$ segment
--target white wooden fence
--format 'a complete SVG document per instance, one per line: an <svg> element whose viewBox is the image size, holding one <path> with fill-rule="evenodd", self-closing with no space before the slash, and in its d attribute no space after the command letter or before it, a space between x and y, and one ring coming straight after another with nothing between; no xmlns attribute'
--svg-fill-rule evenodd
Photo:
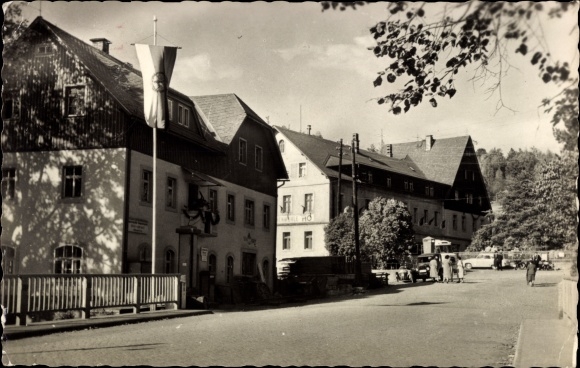
<svg viewBox="0 0 580 368"><path fill-rule="evenodd" d="M131 307L135 313L140 313L141 306L161 304L171 304L175 310L179 305L179 274L151 275L132 275L128 274L118 275L73 274L68 275L5 275L1 283L1 303L7 316L16 316L16 324L25 325L29 314L43 312L72 311L81 311L81 318L90 318L90 310L98 308Z"/></svg>

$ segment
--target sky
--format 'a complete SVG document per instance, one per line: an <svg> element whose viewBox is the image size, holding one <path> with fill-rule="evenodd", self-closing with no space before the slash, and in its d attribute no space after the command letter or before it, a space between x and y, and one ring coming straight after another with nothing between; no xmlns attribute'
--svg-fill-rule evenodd
<svg viewBox="0 0 580 368"><path fill-rule="evenodd" d="M466 70L456 78L458 91L453 99L440 99L437 109L426 102L404 114L395 116L383 105L376 104L377 97L393 92L388 82L375 89L373 81L388 64L388 60L376 58L367 48L375 44L368 29L388 16L387 3L381 2L346 11L322 11L321 5L314 2L293 3L283 2L188 2L174 3L152 2L25 2L22 16L30 22L41 14L47 20L89 44L91 38L104 37L111 41L110 54L139 68L133 43L154 43L153 17L157 18L157 45L180 46L170 86L189 96L235 93L269 124L289 127L293 130L306 132L307 125L327 139L351 142L353 133L358 133L361 148L368 148L372 144L410 142L432 134L435 139L471 135L477 150L499 148L506 154L511 149L537 149L559 152L560 146L553 137L550 117L539 106L543 98L556 95L558 91L554 86L544 84L527 58L511 52L510 68L502 80L501 94L504 107L498 110L499 90L490 95L487 91L489 85L470 81L473 74ZM545 42L554 58L568 61L576 71L578 64L578 31L576 11L571 11L562 19L546 22L536 31L544 33ZM445 3L436 3L434 9L441 11Z"/></svg>

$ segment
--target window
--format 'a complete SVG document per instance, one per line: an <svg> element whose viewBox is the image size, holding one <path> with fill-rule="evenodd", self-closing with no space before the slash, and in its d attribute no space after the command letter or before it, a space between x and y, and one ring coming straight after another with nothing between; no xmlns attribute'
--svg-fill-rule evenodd
<svg viewBox="0 0 580 368"><path fill-rule="evenodd" d="M147 274L147 273L151 273L152 269L152 261L151 246L146 243L142 243L141 245L140 243L138 250L140 266L140 273Z"/></svg>
<svg viewBox="0 0 580 368"><path fill-rule="evenodd" d="M475 176L474 171L469 170L465 170L465 180L470 180L474 181L475 180Z"/></svg>
<svg viewBox="0 0 580 368"><path fill-rule="evenodd" d="M291 197L290 195L287 195L283 196L283 203L281 211L283 213L287 213L287 214L291 213Z"/></svg>
<svg viewBox="0 0 580 368"><path fill-rule="evenodd" d="M424 210L423 223L424 224L425 224L429 221L428 216L428 210Z"/></svg>
<svg viewBox="0 0 580 368"><path fill-rule="evenodd" d="M409 190L409 183L406 179L404 182L404 190L407 191Z"/></svg>
<svg viewBox="0 0 580 368"><path fill-rule="evenodd" d="M247 163L247 142L245 139L241 138L239 140L239 162L242 164L246 165Z"/></svg>
<svg viewBox="0 0 580 368"><path fill-rule="evenodd" d="M193 183L188 183L188 199L187 206L188 210L194 210L199 209L200 205L199 198L199 186Z"/></svg>
<svg viewBox="0 0 580 368"><path fill-rule="evenodd" d="M469 204L473 204L473 194L469 193L467 193L466 196L466 203Z"/></svg>
<svg viewBox="0 0 580 368"><path fill-rule="evenodd" d="M3 168L2 171L2 200L15 199L15 182L16 168Z"/></svg>
<svg viewBox="0 0 580 368"><path fill-rule="evenodd" d="M365 199L365 204L364 209L368 210L370 205L371 200L369 199Z"/></svg>
<svg viewBox="0 0 580 368"><path fill-rule="evenodd" d="M299 177L305 177L307 172L306 169L306 163L299 163L299 167L298 174Z"/></svg>
<svg viewBox="0 0 580 368"><path fill-rule="evenodd" d="M190 112L189 108L186 107L180 104L178 104L178 124L187 127L189 127L189 116Z"/></svg>
<svg viewBox="0 0 580 368"><path fill-rule="evenodd" d="M262 269L265 282L268 283L270 276L270 271L269 262L268 260L264 260L262 264Z"/></svg>
<svg viewBox="0 0 580 368"><path fill-rule="evenodd" d="M217 271L217 258L214 253L209 255L208 264L208 268L209 272L211 275L215 275Z"/></svg>
<svg viewBox="0 0 580 368"><path fill-rule="evenodd" d="M453 215L452 224L452 226L453 230L457 230L457 215Z"/></svg>
<svg viewBox="0 0 580 368"><path fill-rule="evenodd" d="M305 194L304 205L304 212L312 212L313 206L313 194L309 193L310 194Z"/></svg>
<svg viewBox="0 0 580 368"><path fill-rule="evenodd" d="M10 246L3 246L1 247L2 255L2 267L4 274L14 274L15 249L16 248L14 248Z"/></svg>
<svg viewBox="0 0 580 368"><path fill-rule="evenodd" d="M3 119L13 119L15 120L20 118L21 108L21 99L18 91L12 91L10 92L6 92L3 97L2 116Z"/></svg>
<svg viewBox="0 0 580 368"><path fill-rule="evenodd" d="M270 229L271 217L271 212L270 205L264 204L263 209L263 228L267 230Z"/></svg>
<svg viewBox="0 0 580 368"><path fill-rule="evenodd" d="M80 198L82 194L82 166L64 166L63 169L63 179L62 198Z"/></svg>
<svg viewBox="0 0 580 368"><path fill-rule="evenodd" d="M262 171L263 169L263 152L262 147L258 146L256 146L255 149L255 169L259 171Z"/></svg>
<svg viewBox="0 0 580 368"><path fill-rule="evenodd" d="M459 200L459 191L457 190L455 190L455 200Z"/></svg>
<svg viewBox="0 0 580 368"><path fill-rule="evenodd" d="M255 253L243 252L242 255L242 275L247 276L251 276L255 275L256 267L256 255Z"/></svg>
<svg viewBox="0 0 580 368"><path fill-rule="evenodd" d="M461 225L462 231L466 231L466 217L464 216L462 216L461 221Z"/></svg>
<svg viewBox="0 0 580 368"><path fill-rule="evenodd" d="M429 193L429 187L427 184L425 187L425 195L427 195L428 197Z"/></svg>
<svg viewBox="0 0 580 368"><path fill-rule="evenodd" d="M392 182L391 177L387 177L387 187L390 188L391 188L392 184Z"/></svg>
<svg viewBox="0 0 580 368"><path fill-rule="evenodd" d="M85 114L85 86L73 86L65 88L65 111L67 116L81 116Z"/></svg>
<svg viewBox="0 0 580 368"><path fill-rule="evenodd" d="M416 224L418 223L418 210L417 208L413 208L413 223Z"/></svg>
<svg viewBox="0 0 580 368"><path fill-rule="evenodd" d="M217 190L214 190L210 189L209 192L209 210L214 213L217 213L218 211L218 194Z"/></svg>
<svg viewBox="0 0 580 368"><path fill-rule="evenodd" d="M305 231L304 234L304 249L308 250L312 250L312 231Z"/></svg>
<svg viewBox="0 0 580 368"><path fill-rule="evenodd" d="M433 197L435 196L435 190L434 186L430 186L430 196Z"/></svg>
<svg viewBox="0 0 580 368"><path fill-rule="evenodd" d="M142 170L141 181L141 186L140 201L143 202L148 203L152 203L152 172L148 170Z"/></svg>
<svg viewBox="0 0 580 368"><path fill-rule="evenodd" d="M478 198L478 202L479 206L483 206L483 199L480 195Z"/></svg>
<svg viewBox="0 0 580 368"><path fill-rule="evenodd" d="M474 233L477 229L477 223L476 219L472 219L472 230Z"/></svg>
<svg viewBox="0 0 580 368"><path fill-rule="evenodd" d="M83 253L83 249L81 247L74 245L65 245L57 247L54 251L54 274L76 274L81 273L81 265Z"/></svg>
<svg viewBox="0 0 580 368"><path fill-rule="evenodd" d="M235 259L231 256L228 256L226 260L226 281L228 284L232 282L233 280L234 260Z"/></svg>
<svg viewBox="0 0 580 368"><path fill-rule="evenodd" d="M412 181L410 182L409 183L409 191L412 192L414 191L414 186Z"/></svg>
<svg viewBox="0 0 580 368"><path fill-rule="evenodd" d="M284 153L285 148L285 144L284 140L280 140L279 143L279 149L281 153Z"/></svg>
<svg viewBox="0 0 580 368"><path fill-rule="evenodd" d="M176 273L175 260L175 252L171 249L167 249L165 252L165 273L168 274Z"/></svg>
<svg viewBox="0 0 580 368"><path fill-rule="evenodd" d="M439 213L436 211L435 210L434 217L434 226L438 227L439 225L438 217Z"/></svg>
<svg viewBox="0 0 580 368"><path fill-rule="evenodd" d="M283 245L282 249L284 250L288 250L291 249L291 241L290 232L283 232Z"/></svg>
<svg viewBox="0 0 580 368"><path fill-rule="evenodd" d="M255 213L254 201L250 200L245 200L245 211L244 222L245 224L250 226L254 226L254 211Z"/></svg>
<svg viewBox="0 0 580 368"><path fill-rule="evenodd" d="M173 121L173 101L170 99L168 99L168 117L169 121Z"/></svg>
<svg viewBox="0 0 580 368"><path fill-rule="evenodd" d="M235 220L235 196L231 194L227 194L227 220L234 222Z"/></svg>
<svg viewBox="0 0 580 368"><path fill-rule="evenodd" d="M52 54L53 50L53 48L51 44L47 43L42 43L44 44L40 44L37 48L37 56L44 56Z"/></svg>
<svg viewBox="0 0 580 368"><path fill-rule="evenodd" d="M167 178L166 193L166 207L175 209L177 206L176 201L176 197L177 187L176 189L177 182L175 178L169 177Z"/></svg>

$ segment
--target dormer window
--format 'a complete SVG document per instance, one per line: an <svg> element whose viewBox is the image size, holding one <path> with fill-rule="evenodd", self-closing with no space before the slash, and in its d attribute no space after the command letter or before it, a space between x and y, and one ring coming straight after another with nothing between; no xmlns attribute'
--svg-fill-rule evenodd
<svg viewBox="0 0 580 368"><path fill-rule="evenodd" d="M190 112L189 108L186 107L182 105L178 105L178 124L183 126L185 127L189 127L189 118Z"/></svg>
<svg viewBox="0 0 580 368"><path fill-rule="evenodd" d="M285 145L285 144L284 140L280 140L279 143L279 149L281 153L284 153Z"/></svg>

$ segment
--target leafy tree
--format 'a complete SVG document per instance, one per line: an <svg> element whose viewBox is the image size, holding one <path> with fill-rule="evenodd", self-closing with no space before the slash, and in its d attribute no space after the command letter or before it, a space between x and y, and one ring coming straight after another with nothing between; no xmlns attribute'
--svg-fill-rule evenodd
<svg viewBox="0 0 580 368"><path fill-rule="evenodd" d="M556 140L564 145L563 150L573 151L577 149L577 141L579 132L578 111L578 103L579 91L577 87L563 90L560 97L552 104L552 100L544 100L543 104L547 107L545 111L547 113L554 111L551 122L553 126L553 130ZM565 129L561 129L557 127L559 124L563 124Z"/></svg>
<svg viewBox="0 0 580 368"><path fill-rule="evenodd" d="M325 248L329 251L330 255L334 256L345 255L343 256L354 257L355 255L354 240L354 227L353 212L351 207L347 207L345 211L331 220L327 226L325 226Z"/></svg>
<svg viewBox="0 0 580 368"><path fill-rule="evenodd" d="M414 234L412 222L412 217L404 203L393 199L389 199L382 197L377 197L370 202L368 208L362 215L360 219L360 229L361 241L366 254L371 254L379 261L379 265L386 266L386 259L395 258L406 253L414 243Z"/></svg>
<svg viewBox="0 0 580 368"><path fill-rule="evenodd" d="M502 76L506 73L510 53L515 52L527 57L532 65L538 68L539 77L546 83L569 84L564 90L576 89L577 79L566 62L554 61L546 49L540 32L535 32L535 28L540 27L544 16L550 19L560 18L564 12L577 10L577 2L550 3L516 2L489 2L471 1L444 5L443 14L433 16L434 8L429 3L400 1L387 4L388 18L378 22L369 29L376 42L376 46L370 48L376 57L386 59L386 67L373 82L375 87L382 85L384 81L392 83L402 79L401 88L377 99L378 104L387 104L393 114L405 112L427 100L433 107L437 107L437 98L453 97L456 93L455 77L462 69L471 70L474 74L473 79L484 81L491 79L496 81L489 91L495 91L500 85ZM323 11L331 8L344 10L363 6L367 2L333 2L325 1L321 3Z"/></svg>
<svg viewBox="0 0 580 368"><path fill-rule="evenodd" d="M545 154L536 150L515 152L511 150L505 163L508 168L505 189L497 194L497 199L502 208L501 213L495 215L494 221L482 227L474 234L470 250L480 250L489 245L503 244L508 247L517 247L521 249L559 249L576 243L577 213L576 200L577 196L575 185L578 174L578 152L563 151L562 155Z"/></svg>
<svg viewBox="0 0 580 368"><path fill-rule="evenodd" d="M4 49L10 46L22 33L27 28L28 24L26 19L22 18L21 14L22 12L22 2L8 2L2 4L2 8L4 13L3 34L3 44Z"/></svg>
<svg viewBox="0 0 580 368"><path fill-rule="evenodd" d="M496 194L504 190L506 173L506 159L500 149L495 148L478 158L482 172L490 198L491 201L495 200Z"/></svg>

